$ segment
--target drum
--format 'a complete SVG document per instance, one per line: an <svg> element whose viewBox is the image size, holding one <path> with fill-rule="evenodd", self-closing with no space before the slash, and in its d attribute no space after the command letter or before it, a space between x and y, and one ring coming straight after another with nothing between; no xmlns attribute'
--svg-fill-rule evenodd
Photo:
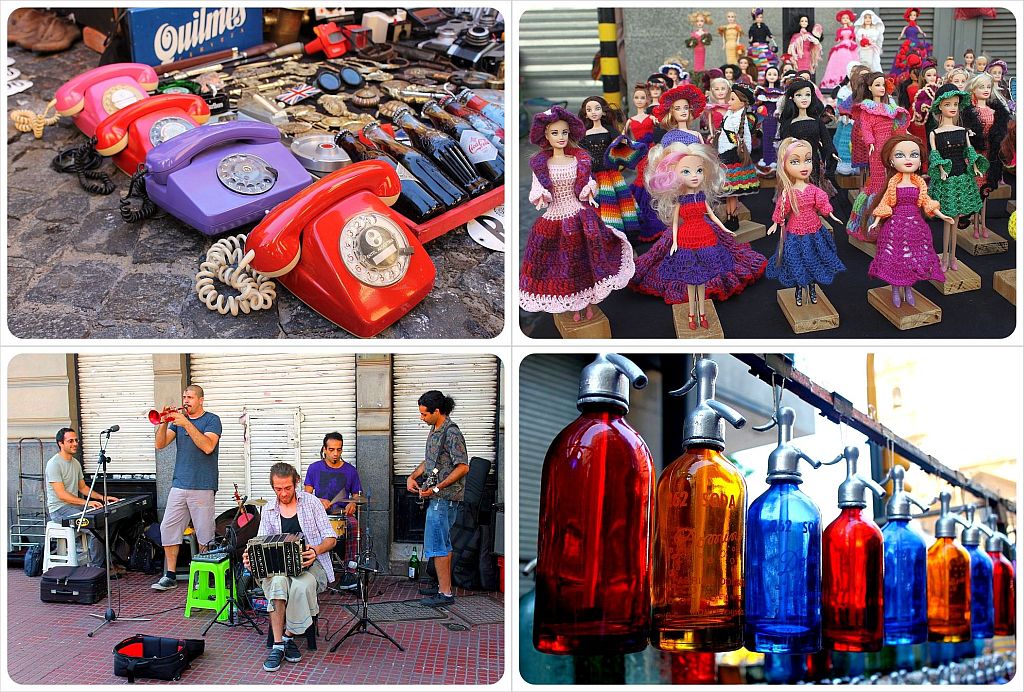
<svg viewBox="0 0 1024 692"><path fill-rule="evenodd" d="M347 533L347 519L345 515L335 516L333 515L328 517L337 537L342 538L346 537Z"/></svg>

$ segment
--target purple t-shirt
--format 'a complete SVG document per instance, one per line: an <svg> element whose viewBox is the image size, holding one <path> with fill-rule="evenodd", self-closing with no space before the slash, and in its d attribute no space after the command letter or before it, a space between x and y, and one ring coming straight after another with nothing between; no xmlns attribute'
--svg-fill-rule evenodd
<svg viewBox="0 0 1024 692"><path fill-rule="evenodd" d="M361 485L358 473L354 466L346 462L342 463L341 468L332 468L323 460L318 460L307 467L304 485L312 487L314 496L323 499L331 499L344 489L348 492L341 497L350 497L361 492ZM344 507L345 502L337 501L327 511L338 510Z"/></svg>

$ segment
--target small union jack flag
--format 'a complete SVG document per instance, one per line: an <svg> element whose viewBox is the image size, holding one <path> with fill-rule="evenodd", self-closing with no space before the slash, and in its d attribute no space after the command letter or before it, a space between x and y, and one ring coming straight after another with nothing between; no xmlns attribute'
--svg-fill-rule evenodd
<svg viewBox="0 0 1024 692"><path fill-rule="evenodd" d="M320 89L310 85L297 85L276 96L276 100L288 105L293 105L307 99L322 93Z"/></svg>

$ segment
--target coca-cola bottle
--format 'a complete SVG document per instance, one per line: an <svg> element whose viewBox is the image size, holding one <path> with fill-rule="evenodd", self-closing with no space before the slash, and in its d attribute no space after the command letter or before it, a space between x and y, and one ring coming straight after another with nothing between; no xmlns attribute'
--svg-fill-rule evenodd
<svg viewBox="0 0 1024 692"><path fill-rule="evenodd" d="M467 120L475 129L483 134L498 148L500 153L504 156L504 129L491 121L480 113L465 107L452 97L446 97L438 101L447 112Z"/></svg>
<svg viewBox="0 0 1024 692"><path fill-rule="evenodd" d="M408 107L397 109L392 117L394 124L404 130L418 149L426 153L439 164L446 174L475 196L493 186L487 180L480 176L457 142L442 131L427 125L417 118Z"/></svg>
<svg viewBox="0 0 1024 692"><path fill-rule="evenodd" d="M469 122L457 116L445 112L437 102L429 102L422 108L422 114L436 126L457 141L461 149L479 174L486 179L499 184L504 178L504 161L498 150L485 135L476 130Z"/></svg>
<svg viewBox="0 0 1024 692"><path fill-rule="evenodd" d="M503 105L486 100L468 88L463 88L455 97L461 104L471 109L481 113L497 125L501 127L504 127L505 115Z"/></svg>
<svg viewBox="0 0 1024 692"><path fill-rule="evenodd" d="M335 138L336 144L346 151L353 161L381 160L395 168L401 183L401 192L394 206L397 211L407 218L417 222L422 222L439 214L446 210L446 204L436 197L404 166L388 153L366 145L352 133L343 129Z"/></svg>
<svg viewBox="0 0 1024 692"><path fill-rule="evenodd" d="M390 154L405 166L432 194L443 202L448 209L454 208L469 198L466 192L456 183L451 180L429 157L412 147L398 141L381 128L380 123L371 123L363 128L363 135L378 148Z"/></svg>

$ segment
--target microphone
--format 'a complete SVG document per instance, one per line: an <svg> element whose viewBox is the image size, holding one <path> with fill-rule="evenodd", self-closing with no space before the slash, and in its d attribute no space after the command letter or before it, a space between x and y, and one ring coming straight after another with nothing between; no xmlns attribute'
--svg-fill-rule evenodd
<svg viewBox="0 0 1024 692"><path fill-rule="evenodd" d="M101 434L109 434L114 432L118 432L120 429L119 425L114 425L107 429L102 431Z"/></svg>

